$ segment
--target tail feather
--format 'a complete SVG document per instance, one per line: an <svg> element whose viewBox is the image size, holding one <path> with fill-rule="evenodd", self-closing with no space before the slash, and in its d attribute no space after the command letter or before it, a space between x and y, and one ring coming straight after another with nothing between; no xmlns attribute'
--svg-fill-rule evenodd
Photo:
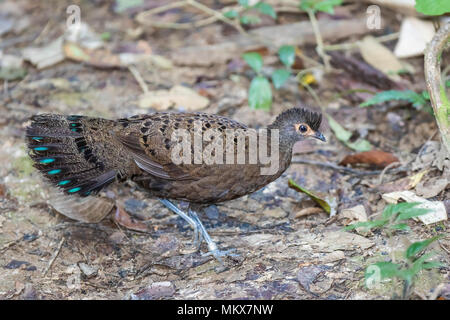
<svg viewBox="0 0 450 320"><path fill-rule="evenodd" d="M30 156L34 162L34 166L54 185L60 187L67 194L77 194L81 196L93 195L115 180L119 168L111 164L105 156L105 152L100 152L108 147L108 139L101 134L101 130L107 129L114 123L109 120L79 116L67 116L48 114L33 116L31 120L31 124L26 131L27 143Z"/></svg>

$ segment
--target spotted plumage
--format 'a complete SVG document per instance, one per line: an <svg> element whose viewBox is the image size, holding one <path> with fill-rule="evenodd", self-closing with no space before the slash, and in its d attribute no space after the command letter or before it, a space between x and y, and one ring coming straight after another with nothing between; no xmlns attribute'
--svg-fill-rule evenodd
<svg viewBox="0 0 450 320"><path fill-rule="evenodd" d="M293 108L279 115L273 123L268 126L269 132L275 129L279 130L280 157L278 170L270 175L260 175L262 163L248 164L235 164L175 163L172 153L175 143L172 135L180 129L184 129L193 141L197 135L207 134L211 128L223 134L232 129L246 131L250 129L245 125L228 118L206 113L175 113L161 112L145 115L137 115L126 119L110 120L74 115L67 116L50 114L39 115L32 117L31 124L27 129L27 142L30 155L34 162L34 166L54 185L63 190L67 195L91 196L114 181L133 180L155 197L182 200L200 204L214 203L233 199L258 190L281 175L290 166L292 147L295 142L311 136L324 140L323 135L318 131L321 121L321 115L301 108ZM218 140L213 134L208 141L202 141L203 150L214 142L225 147L225 140ZM299 132L299 125L304 125L309 128L305 133ZM231 142L237 148L239 139L233 138ZM249 150L249 140L245 140L245 150ZM215 151L221 149L214 149L211 155L216 156ZM192 145L190 151L195 151Z"/></svg>

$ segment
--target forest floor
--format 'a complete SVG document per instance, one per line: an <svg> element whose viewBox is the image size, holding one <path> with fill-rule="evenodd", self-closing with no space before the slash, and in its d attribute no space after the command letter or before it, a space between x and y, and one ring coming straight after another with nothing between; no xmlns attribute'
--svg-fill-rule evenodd
<svg viewBox="0 0 450 320"><path fill-rule="evenodd" d="M0 299L389 299L402 295L402 281L387 281L370 290L364 283L364 272L369 264L379 261L397 260L411 243L443 233L444 237L432 245L436 257L444 266L420 272L410 295L412 299L436 298L436 287L450 297L450 242L448 220L426 225L417 220L407 221L411 230L388 234L379 231L360 234L342 229L353 219L348 210L362 204L366 217L375 218L387 204L381 196L389 192L409 190L419 196L449 205L450 189L441 181L449 177L448 166L442 170L433 165L440 141L434 117L424 108L419 110L406 101L395 101L362 108L358 106L373 95L366 93L392 89L426 90L422 56L406 59L412 71L393 80L384 74L375 84L359 69L354 74L336 67L324 74L314 73L315 82L307 86L319 97L321 104L292 76L280 90L273 90L273 103L270 111L249 109L247 92L254 73L241 58L242 51L258 51L264 60L263 75L281 66L275 50L258 39L273 36L271 28L309 21L307 14L294 10L284 10L273 1L275 8L279 8L277 21L263 15L259 24L244 28L249 35L241 35L234 26L218 21L204 26L177 30L139 24L136 14L169 3L161 0L144 2L146 6L115 13L115 1L75 1L81 10L81 20L103 43L104 52L87 51L88 57L72 48L62 56L57 42L65 32L68 6L74 1L5 1L0 2L0 54L18 58L28 56L21 65L28 74L16 80L1 80L0 109L0 242ZM355 137L366 139L374 148L395 156L399 163L382 172L382 167L346 167L339 163L347 156L357 153L338 140L324 117L327 142L307 141L296 145L293 164L279 179L253 194L208 208L200 217L221 249L236 248L239 256L225 258L226 271L216 272L219 263L210 256L201 255L208 250L204 243L199 253L189 251L194 233L184 221L130 182L112 185L108 190L119 206L146 226L147 230L135 231L111 219L112 214L96 224L81 223L61 215L48 204L49 189L27 155L24 136L29 117L38 113L80 114L115 119L158 110L192 110L224 115L256 128L267 125L282 111L296 105L306 105L329 114ZM404 15L383 7L383 28L376 30L365 29L367 5L359 2L336 8L336 15L317 14L318 22L331 25L323 35L325 44L353 43L369 35L376 37L398 32ZM315 51L315 36L310 31L303 40L290 33L277 34L273 44L296 44L299 53L294 64L296 69L309 68L322 61ZM190 22L207 15L192 8L175 8L157 18L167 23ZM337 214L330 216L305 194L288 187L289 178L308 189L326 196ZM358 48L333 51L334 67L349 57L365 64ZM180 103L167 91L177 84L192 89ZM214 10L237 4L232 1L200 1ZM130 68L117 58L120 52L137 59ZM413 184L404 181L424 170L423 176ZM165 90L165 96L155 104L156 90ZM348 21L363 27L352 30L349 25L333 26ZM382 44L393 51L395 39ZM25 49L33 48L31 59Z"/></svg>

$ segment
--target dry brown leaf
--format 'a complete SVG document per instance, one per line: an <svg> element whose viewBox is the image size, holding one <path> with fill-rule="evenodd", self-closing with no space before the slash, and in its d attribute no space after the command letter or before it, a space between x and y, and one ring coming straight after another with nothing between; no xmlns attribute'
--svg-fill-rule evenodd
<svg viewBox="0 0 450 320"><path fill-rule="evenodd" d="M295 218L299 218L305 216L313 214L316 214L320 213L325 212L325 210L321 208L317 207L308 207L310 208L305 208L300 210L300 211L295 214Z"/></svg>
<svg viewBox="0 0 450 320"><path fill-rule="evenodd" d="M113 217L114 220L120 225L128 229L138 231L144 232L148 232L149 230L146 224L143 223L132 218L131 217L124 209L119 206L116 206L116 211Z"/></svg>
<svg viewBox="0 0 450 320"><path fill-rule="evenodd" d="M166 110L173 107L182 108L186 111L194 111L203 109L207 107L209 103L209 99L199 94L194 90L181 85L177 85L168 90L160 90L148 92L140 96L139 105L142 108L152 108L158 111Z"/></svg>
<svg viewBox="0 0 450 320"><path fill-rule="evenodd" d="M399 76L397 74L399 70L405 69L404 65L400 62L390 49L389 49L376 40L373 36L366 36L359 44L360 51L365 61L375 68L381 71L385 74L394 79L399 79Z"/></svg>
<svg viewBox="0 0 450 320"><path fill-rule="evenodd" d="M428 171L429 170L424 170L414 175L399 179L376 187L376 190L382 193L388 193L392 192L399 191L409 190L415 187L420 182L423 177Z"/></svg>
<svg viewBox="0 0 450 320"><path fill-rule="evenodd" d="M117 68L123 66L119 56L112 53L106 49L88 49L80 47L79 45L74 43L69 42L65 43L63 47L65 56L70 59L79 62L83 62L90 65L101 68Z"/></svg>
<svg viewBox="0 0 450 320"><path fill-rule="evenodd" d="M412 17L406 17L402 22L399 40L395 48L394 53L398 58L408 58L420 55L423 55L425 49L427 44L431 41L435 33L435 31L432 21L426 21L422 20Z"/></svg>
<svg viewBox="0 0 450 320"><path fill-rule="evenodd" d="M42 69L56 64L63 61L65 58L63 50L63 37L60 37L47 45L42 47L30 47L23 49L22 55L24 59L29 61L33 64L37 66L38 69Z"/></svg>
<svg viewBox="0 0 450 320"><path fill-rule="evenodd" d="M379 150L372 150L370 151L362 152L351 155L347 155L340 163L342 165L352 164L350 165L358 164L364 164L371 165L376 167L383 168L390 164L395 162L399 162L399 159L390 153Z"/></svg>

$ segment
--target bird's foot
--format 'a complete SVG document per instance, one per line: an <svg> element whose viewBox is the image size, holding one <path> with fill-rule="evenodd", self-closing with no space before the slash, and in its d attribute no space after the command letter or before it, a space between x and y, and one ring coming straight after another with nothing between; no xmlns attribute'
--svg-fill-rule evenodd
<svg viewBox="0 0 450 320"><path fill-rule="evenodd" d="M240 256L236 252L235 254L236 249L220 250L212 239L209 235L199 218L197 214L194 210L190 209L187 214L181 210L175 205L171 201L164 199L160 199L161 202L172 211L177 214L190 224L193 229L194 233L193 248L188 251L192 251L194 249L198 251L203 240L207 243L208 247L208 252L201 256L212 256L220 263L222 271L226 269L222 258L227 256L234 257Z"/></svg>
<svg viewBox="0 0 450 320"><path fill-rule="evenodd" d="M230 256L231 257L236 257L240 256L237 252L236 254L237 249L235 248L233 248L225 250L221 250L216 247L216 248L206 253L203 253L202 256L213 256L222 264L223 264L222 257Z"/></svg>

